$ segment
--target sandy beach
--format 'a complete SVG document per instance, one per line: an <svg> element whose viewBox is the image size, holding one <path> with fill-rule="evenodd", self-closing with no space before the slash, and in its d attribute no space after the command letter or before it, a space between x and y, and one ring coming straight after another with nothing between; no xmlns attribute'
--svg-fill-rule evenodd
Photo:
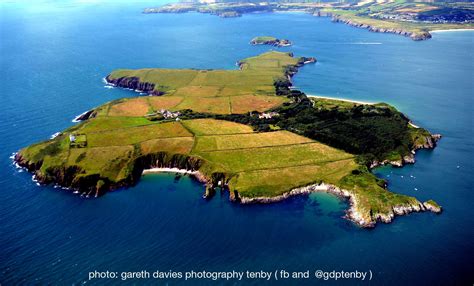
<svg viewBox="0 0 474 286"><path fill-rule="evenodd" d="M199 172L197 171L191 171L183 169L173 168L152 168L150 169L145 169L142 174L156 173L163 172L179 173L184 174L196 174Z"/></svg>
<svg viewBox="0 0 474 286"><path fill-rule="evenodd" d="M360 101L345 99L341 98L329 97L323 96L311 95L307 94L308 97L317 98L326 99L342 101L347 102L351 102L359 104L365 104L372 105L376 103L371 102Z"/></svg>

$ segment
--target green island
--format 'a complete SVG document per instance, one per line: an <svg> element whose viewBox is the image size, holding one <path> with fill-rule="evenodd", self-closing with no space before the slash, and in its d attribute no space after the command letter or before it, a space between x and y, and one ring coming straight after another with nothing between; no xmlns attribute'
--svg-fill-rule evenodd
<svg viewBox="0 0 474 286"><path fill-rule="evenodd" d="M270 36L260 36L253 38L250 42L250 44L255 45L269 45L277 47L282 47L291 46L292 44L289 40L285 39L280 39Z"/></svg>
<svg viewBox="0 0 474 286"><path fill-rule="evenodd" d="M346 217L363 227L373 227L377 221L389 222L397 215L423 211L441 212L441 208L434 201L420 202L416 198L387 191L387 181L378 178L369 171L376 166L386 164L401 166L405 163L414 163L414 151L421 148L434 148L439 136L412 125L406 116L387 104L365 104L336 100L309 97L297 90L291 88L291 78L301 66L315 62L315 58L304 57L296 58L290 53L272 51L240 61L238 70L157 69L115 70L106 77L108 83L115 86L137 90L151 95L114 100L80 115L81 122L61 132L55 138L34 144L20 150L15 156L16 163L32 172L39 183L54 184L71 189L85 196L100 196L110 191L136 184L145 170L172 171L179 170L188 172L207 185L204 196L210 199L216 191L227 191L231 200L245 204L275 202L294 195L325 191L347 199L351 203Z"/></svg>
<svg viewBox="0 0 474 286"><path fill-rule="evenodd" d="M246 13L295 12L304 12L319 17L332 17L332 21L344 23L355 27L367 29L374 32L391 33L407 36L414 40L424 40L432 38L430 31L460 29L474 29L474 2L447 2L429 1L391 0L381 1L365 0L363 1L306 1L302 2L282 1L261 2L245 1L217 1L213 2L205 1L174 3L155 8L147 8L142 12L147 14L156 13L178 13L195 12L211 14L226 18L233 17L239 17Z"/></svg>

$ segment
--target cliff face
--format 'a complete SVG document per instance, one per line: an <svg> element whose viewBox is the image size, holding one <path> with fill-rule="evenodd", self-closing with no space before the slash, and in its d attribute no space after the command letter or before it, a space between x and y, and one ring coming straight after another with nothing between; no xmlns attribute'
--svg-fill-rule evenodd
<svg viewBox="0 0 474 286"><path fill-rule="evenodd" d="M142 83L138 77L123 77L114 79L109 74L106 78L107 83L111 84L111 85L130 89L141 92L143 92L147 93L151 95L155 95L159 96L164 94L163 92L155 90L155 85L151 83L143 82Z"/></svg>
<svg viewBox="0 0 474 286"><path fill-rule="evenodd" d="M97 197L102 195L109 191L123 187L127 187L137 184L144 169L157 168L172 168L185 169L191 171L196 171L202 166L203 161L197 158L179 154L171 154L163 152L145 155L130 159L126 167L127 175L123 180L115 181L96 173L88 173L80 167L76 165L57 164L43 169L43 160L37 161L29 160L20 153L15 154L14 160L18 165L26 169L33 174L34 178L38 183L45 184L55 184L62 187L76 191L86 196L93 196ZM220 174L212 174L208 177L202 174L196 176L201 182L207 182L210 187L215 188L224 176Z"/></svg>
<svg viewBox="0 0 474 286"><path fill-rule="evenodd" d="M94 118L97 114L95 110L91 110L87 111L74 118L73 122L85 121L86 120L90 118Z"/></svg>
<svg viewBox="0 0 474 286"><path fill-rule="evenodd" d="M199 172L205 163L202 159L191 156L180 154L173 154L166 152L160 152L132 157L126 164L121 172L128 174L122 179L116 181L97 173L88 173L78 165L70 165L63 163L50 166L45 168L42 160L36 161L25 158L20 151L15 155L14 160L19 166L24 168L31 172L35 181L42 184L54 184L81 194L88 197L98 197L108 192L119 188L132 186L138 183L145 169L162 168L174 168L193 172L193 176L199 181L206 184L206 189L205 198L211 198L215 193L217 188L225 190L228 190L228 184L233 175L220 172ZM232 192L229 199L234 200L235 196Z"/></svg>
<svg viewBox="0 0 474 286"><path fill-rule="evenodd" d="M433 134L429 136L425 136L423 141L421 142L415 143L413 147L415 149L413 150L424 149L432 149L436 147L437 143L441 138L442 137L441 134Z"/></svg>
<svg viewBox="0 0 474 286"><path fill-rule="evenodd" d="M423 32L417 33L409 31L402 29L392 29L380 28L378 27L360 23L349 19L346 19L338 15L332 15L332 21L337 23L338 22L346 24L354 27L366 29L373 32L398 34L404 36L409 37L413 40L417 41L429 39L433 36L428 32Z"/></svg>
<svg viewBox="0 0 474 286"><path fill-rule="evenodd" d="M85 195L90 196L99 196L103 194L107 191L105 187L116 188L119 186L112 186L107 179L101 178L99 174L87 174L78 166L72 166L58 165L49 167L42 171L43 161L31 162L20 154L22 153L17 153L14 158L14 161L20 166L27 169L29 172L33 173L34 180L42 184L55 184L67 189L76 190ZM98 182L102 180L102 184ZM106 185L103 184L107 181Z"/></svg>

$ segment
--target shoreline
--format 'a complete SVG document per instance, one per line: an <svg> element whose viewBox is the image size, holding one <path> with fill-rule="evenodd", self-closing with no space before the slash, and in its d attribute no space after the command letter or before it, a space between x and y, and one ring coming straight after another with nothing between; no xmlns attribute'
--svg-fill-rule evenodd
<svg viewBox="0 0 474 286"><path fill-rule="evenodd" d="M174 168L152 168L148 169L144 169L142 172L142 175L157 173L163 173L163 172L167 173L171 173L188 174L195 175L199 173L198 171L192 171L184 169Z"/></svg>
<svg viewBox="0 0 474 286"><path fill-rule="evenodd" d="M355 103L360 104L369 105L373 105L377 103L361 101L347 99L341 98L332 97L322 96L306 94L307 97L314 98L326 99L340 101Z"/></svg>
<svg viewBox="0 0 474 286"><path fill-rule="evenodd" d="M207 177L202 173L197 170L192 170L176 168L162 167L157 167L153 168L145 169L142 172L141 176L144 176L148 174L159 173L170 173L188 175L193 178L197 180L198 182L206 184L208 186L212 183L208 177ZM207 186L206 189L207 191Z"/></svg>
<svg viewBox="0 0 474 286"><path fill-rule="evenodd" d="M348 190L340 188L331 184L319 183L321 184L312 184L304 187L296 188L277 196L271 197L257 197L253 198L243 197L239 197L241 204L246 205L251 204L274 203L284 201L290 197L320 192L325 192L336 196L341 199L348 201L350 207L345 211L346 215L342 218L346 218L358 226L364 228L374 228L378 222L391 223L396 216L400 216L412 213L413 212L423 212L430 211L438 214L442 211L441 207L435 207L428 201L423 203L416 200L414 203L406 205L399 205L393 206L391 211L385 214L383 213L363 214L361 209L358 208L359 203L357 195Z"/></svg>
<svg viewBox="0 0 474 286"><path fill-rule="evenodd" d="M417 129L421 128L419 126L415 124L411 121L409 121L408 124L412 127Z"/></svg>
<svg viewBox="0 0 474 286"><path fill-rule="evenodd" d="M255 204L264 204L281 202L291 197L302 195L308 195L312 193L324 192L327 193L332 194L343 200L348 201L350 207L345 211L346 215L344 217L360 227L367 228L371 228L375 227L377 220L367 220L357 209L358 202L356 196L347 190L338 188L336 185L321 183L319 184L311 184L303 187L295 188L278 196L270 197L256 197L252 198L244 197L239 197L240 203L244 205ZM389 221L383 221L388 223Z"/></svg>

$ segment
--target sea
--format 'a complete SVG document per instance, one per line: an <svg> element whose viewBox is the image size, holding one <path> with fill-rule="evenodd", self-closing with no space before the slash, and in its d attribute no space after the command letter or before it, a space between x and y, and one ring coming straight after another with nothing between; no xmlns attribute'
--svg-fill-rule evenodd
<svg viewBox="0 0 474 286"><path fill-rule="evenodd" d="M474 281L473 261L474 255L474 129L474 31L434 33L431 40L416 42L403 36L370 32L302 13L265 13L225 19L206 14L142 14L143 8L166 3L162 1L1 1L0 9L0 285L114 285L118 284L153 285L313 285L317 284L426 285L471 285ZM379 223L374 229L362 229L343 218L349 203L329 194L321 193L295 197L276 204L243 206L229 202L227 193L219 193L209 201L202 199L205 186L186 176L177 179L174 174L146 174L136 186L115 191L97 199L87 199L53 186L38 186L29 173L16 168L11 159L13 153L30 144L47 139L53 134L75 124L71 121L76 115L111 100L140 95L132 91L106 87L102 79L113 70L120 68L188 68L237 69L236 61L274 49L291 52L298 56L315 56L318 60L317 64L304 66L294 78L294 86L307 94L373 102L385 102L393 105L412 119L413 123L443 136L436 149L416 152L416 164L398 168L385 167L374 170L375 175L388 180L389 191L414 196L422 201L433 199L444 208L443 214L417 213L397 218L390 224ZM205 278L121 279L122 272L223 272L232 271L301 273L300 279L246 278L242 280ZM270 35L291 40L295 45L283 48L250 45L249 40L258 35ZM315 278L318 270L328 273L360 271L370 273L365 280L345 278ZM117 274L116 278L99 278L108 271Z"/></svg>

